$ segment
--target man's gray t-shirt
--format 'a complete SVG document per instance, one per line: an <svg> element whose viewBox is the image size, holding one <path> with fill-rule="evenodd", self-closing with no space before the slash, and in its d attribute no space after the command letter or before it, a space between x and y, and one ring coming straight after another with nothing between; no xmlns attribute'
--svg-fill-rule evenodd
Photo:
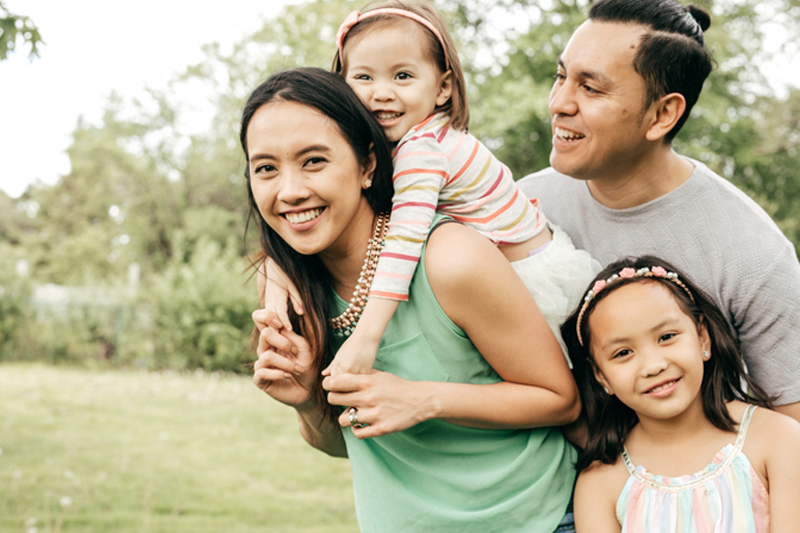
<svg viewBox="0 0 800 533"><path fill-rule="evenodd" d="M689 159L696 168L691 177L674 191L640 206L617 210L606 207L592 197L585 181L569 178L549 168L523 178L518 184L528 197L540 199L539 207L550 221L564 229L577 247L587 250L604 266L625 256L655 255L672 264L704 290L721 308L737 332L749 373L768 393L778 395L777 405L800 402L800 264L793 246L766 213L743 192L699 162Z"/></svg>

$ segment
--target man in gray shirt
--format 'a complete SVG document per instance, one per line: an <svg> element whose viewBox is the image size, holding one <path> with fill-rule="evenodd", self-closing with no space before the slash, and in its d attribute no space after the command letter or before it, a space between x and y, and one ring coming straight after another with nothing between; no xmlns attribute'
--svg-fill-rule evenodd
<svg viewBox="0 0 800 533"><path fill-rule="evenodd" d="M577 247L587 250L604 265L623 256L657 255L679 268L715 300L736 330L750 375L769 393L777 396L776 408L800 421L800 266L794 249L767 214L749 197L700 162L678 155L670 143L689 115L711 68L711 58L704 44L703 32L709 25L708 15L692 7L687 10L675 0L602 0L593 5L588 20L576 30L559 59L557 77L549 98L554 142L550 158L552 167L521 179L519 185L530 198L538 198L546 217L569 233Z"/></svg>

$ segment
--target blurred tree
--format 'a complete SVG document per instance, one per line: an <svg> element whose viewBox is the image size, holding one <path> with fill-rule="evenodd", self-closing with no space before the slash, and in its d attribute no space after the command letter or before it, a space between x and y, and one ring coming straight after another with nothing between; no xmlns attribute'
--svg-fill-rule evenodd
<svg viewBox="0 0 800 533"><path fill-rule="evenodd" d="M248 208L238 127L243 102L255 85L276 71L301 65L329 67L334 54L333 37L345 14L366 4L360 0L311 0L286 7L228 51L213 43L205 47L205 59L177 76L169 86L140 100L128 101L112 94L101 124L78 123L69 152L73 170L53 186L35 185L17 202L0 195L0 237L29 260L34 279L69 284L125 283L128 266L134 261L142 266L143 297L154 313L150 326L183 329L165 336L152 331L146 344L168 352L171 346L182 353L162 355L184 357L187 364L216 368L236 360L236 352L222 350L238 334L225 323L243 332L248 329L249 290L231 291L227 288L248 248L240 241ZM800 0L764 0L756 5L746 0L694 0L712 12L712 25L706 36L717 62L690 120L673 144L679 152L698 159L746 190L767 209L790 239L800 245L800 155L799 150L800 88L779 97L758 68L765 60L764 35L778 24L788 37L782 53L797 51L800 34ZM548 99L558 58L575 28L585 20L591 0L437 0L459 47L466 72L471 106L471 128L519 177L548 166L551 139Z"/></svg>
<svg viewBox="0 0 800 533"><path fill-rule="evenodd" d="M139 122L122 120L123 103L119 96L112 94L101 124L97 126L80 121L73 135L72 145L67 150L71 163L71 171L52 186L42 185L32 186L22 198L37 205L35 234L29 236L28 245L33 254L33 273L37 278L63 284L97 284L125 278L129 264L134 261L164 263L163 257L169 256L171 234L180 224L180 210L176 204L174 188L158 165L158 161L145 148L150 135L158 132L164 122L140 114Z"/></svg>
<svg viewBox="0 0 800 533"><path fill-rule="evenodd" d="M23 42L27 42L31 48L29 55L31 58L39 56L39 46L44 44L38 29L29 17L17 15L9 12L2 1L0 4L0 61L5 60L9 53L13 52L16 48L18 39L21 38Z"/></svg>

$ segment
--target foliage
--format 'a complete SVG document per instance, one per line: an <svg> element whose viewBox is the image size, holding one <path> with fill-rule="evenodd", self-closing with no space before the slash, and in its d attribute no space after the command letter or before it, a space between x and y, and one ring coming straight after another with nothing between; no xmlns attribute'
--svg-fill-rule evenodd
<svg viewBox="0 0 800 533"><path fill-rule="evenodd" d="M31 58L39 56L39 46L43 43L41 36L37 27L29 17L17 15L8 11L3 2L0 2L0 61L5 60L11 52L15 50L19 39L29 44L31 48L29 55Z"/></svg>
<svg viewBox="0 0 800 533"><path fill-rule="evenodd" d="M199 372L96 371L59 366L4 363L0 377L0 403L3 407L0 464L0 532L162 533L233 532L341 533L357 531L349 461L331 458L309 447L299 435L294 411L272 400L254 386L249 376Z"/></svg>
<svg viewBox="0 0 800 533"><path fill-rule="evenodd" d="M144 347L132 337L127 344L134 348L128 348L119 356L124 360L145 359L147 367L247 371L249 333L252 328L251 313L257 306L258 302L253 283L248 283L244 270L249 265L237 254L237 248L230 240L227 246L222 247L210 237L201 236L191 252L175 254L164 270L151 278L141 297L149 312L150 320L131 333L147 343Z"/></svg>
<svg viewBox="0 0 800 533"><path fill-rule="evenodd" d="M4 242L0 240L0 361L14 357L23 345L26 331L30 326L33 316L33 309L31 303L31 284L29 279L19 273L17 267L23 259L18 251Z"/></svg>
<svg viewBox="0 0 800 533"><path fill-rule="evenodd" d="M45 353L54 360L99 359L110 352L117 363L159 367L240 369L250 327L249 314L256 304L255 294L245 283L246 256L258 244L241 238L248 210L238 126L242 104L251 90L269 74L298 65L329 66L334 52L332 41L339 23L350 10L363 7L363 0L308 0L289 5L229 50L212 43L204 47L205 59L176 76L168 86L134 101L110 94L101 123L78 123L69 152L72 170L54 185L34 185L17 201L0 194L0 236L14 257L26 258L31 266L29 285L48 283L125 292L131 269L140 270L139 300L123 299L109 307L75 306L42 326L20 310L15 343L25 341L23 358ZM757 4L743 0L697 0L712 12L712 25L706 36L717 64L689 121L673 143L677 151L700 160L745 190L767 209L787 236L800 246L800 185L798 143L800 88L778 97L755 65L764 61L764 33L777 25L788 37L783 53L798 52L800 37L800 0L765 0ZM550 148L548 98L557 59L573 31L585 18L591 0L437 0L459 47L467 76L471 109L471 131L488 145L518 178L547 166Z"/></svg>

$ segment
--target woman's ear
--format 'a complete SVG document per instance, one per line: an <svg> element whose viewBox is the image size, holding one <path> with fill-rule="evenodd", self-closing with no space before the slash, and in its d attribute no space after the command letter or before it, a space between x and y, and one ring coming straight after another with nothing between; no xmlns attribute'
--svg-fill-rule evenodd
<svg viewBox="0 0 800 533"><path fill-rule="evenodd" d="M441 75L439 82L439 91L436 100L436 106L439 107L445 105L450 98L452 93L452 71L450 70Z"/></svg>
<svg viewBox="0 0 800 533"><path fill-rule="evenodd" d="M662 97L657 101L652 104L650 123L646 133L646 138L651 141L656 141L662 139L671 131L682 116L686 107L686 102L684 96L678 93L671 93Z"/></svg>
<svg viewBox="0 0 800 533"><path fill-rule="evenodd" d="M368 189L372 183L376 166L376 157L373 149L374 145L370 144L370 152L366 159L362 164L362 170L361 181L363 189Z"/></svg>

